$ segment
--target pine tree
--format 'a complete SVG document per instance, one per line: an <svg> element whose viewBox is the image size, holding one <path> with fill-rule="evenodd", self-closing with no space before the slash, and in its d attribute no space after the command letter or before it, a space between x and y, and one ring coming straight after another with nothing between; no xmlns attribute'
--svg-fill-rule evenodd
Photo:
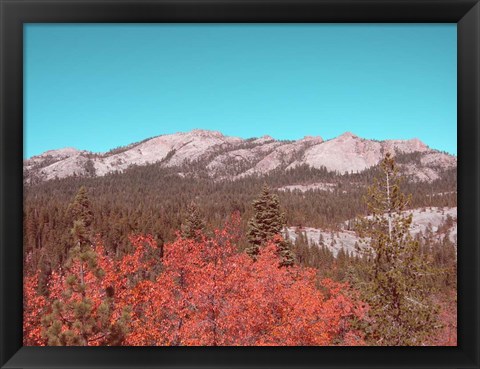
<svg viewBox="0 0 480 369"><path fill-rule="evenodd" d="M366 201L370 215L359 222L357 229L363 244L358 248L371 261L368 265L368 282L364 288L364 299L369 303L371 323L368 330L369 337L373 344L399 346L420 345L432 331L435 325L436 309L428 299L430 291L426 281L431 273L431 268L421 254L418 241L414 240L409 231L412 221L412 214L407 215L404 211L411 198L400 191L400 178L391 155L387 154L381 164L382 174L369 189Z"/></svg>
<svg viewBox="0 0 480 369"><path fill-rule="evenodd" d="M89 227L93 221L93 213L91 204L87 194L87 190L83 185L78 191L72 203L68 207L68 212L72 219L78 221L82 221L85 227Z"/></svg>
<svg viewBox="0 0 480 369"><path fill-rule="evenodd" d="M281 260L280 266L291 266L295 263L295 258L294 254L291 249L292 249L292 245L290 241L284 239L284 238L281 237L274 240L277 248L278 255L280 256Z"/></svg>
<svg viewBox="0 0 480 369"><path fill-rule="evenodd" d="M81 187L68 209L74 217L71 233L73 237L74 245L69 251L69 257L65 265L65 275L57 275L56 278L61 278L64 282L64 291L56 291L62 297L53 301L51 312L42 318L43 334L49 345L63 346L68 345L86 346L93 343L106 345L120 343L126 332L126 326L128 315L126 309L118 320L112 324L113 294L107 291L99 294L99 286L104 275L104 271L98 265L98 256L92 245L90 227L94 217L85 187Z"/></svg>
<svg viewBox="0 0 480 369"><path fill-rule="evenodd" d="M275 238L278 252L282 260L281 265L284 266L292 265L294 262L294 256L292 251L290 242L281 237L279 238L274 236L281 236L285 225L285 215L281 210L279 201L277 195L271 193L270 188L265 184L263 187L262 192L259 198L253 201L253 205L255 212L254 216L249 220L248 225L247 238L250 244L246 251L254 260L259 253L260 247L265 245L266 242Z"/></svg>
<svg viewBox="0 0 480 369"><path fill-rule="evenodd" d="M193 202L187 206L187 215L185 220L181 227L181 234L183 238L190 239L197 239L199 233L203 231L205 227L205 222L202 217L199 210L198 206Z"/></svg>

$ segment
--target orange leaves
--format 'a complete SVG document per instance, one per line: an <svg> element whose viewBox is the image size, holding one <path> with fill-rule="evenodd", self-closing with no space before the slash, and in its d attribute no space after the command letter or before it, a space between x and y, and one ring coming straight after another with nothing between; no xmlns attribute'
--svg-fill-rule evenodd
<svg viewBox="0 0 480 369"><path fill-rule="evenodd" d="M363 345L360 333L353 331L351 323L356 319L361 319L364 312L355 295L348 285L326 280L319 282L323 288L319 289L316 271L295 266L280 268L276 244L273 240L263 248L255 261L243 253L236 253L236 243L238 239L238 216L234 216L223 229L214 231L212 238L200 235L194 239L177 238L173 243L164 246L164 258L160 261L156 254L156 245L151 237L141 236L132 237L133 252L118 260L106 255L102 245L96 247L98 266L104 271L101 279L87 273L85 277L88 298L92 301L94 314L99 313L101 303L106 295L111 299L112 315L110 319L112 323L122 316L124 306L129 308L128 332L121 344L128 345ZM32 304L49 309L48 303L36 295L34 283L36 276L25 278L25 290L31 302L25 311L26 317L24 326L25 340L35 345L41 344L39 320L35 320ZM60 270L52 274L49 286L50 294L56 298L69 299L75 298L74 294L66 297L62 292L62 287L66 282ZM98 344L102 340L92 340L89 344Z"/></svg>
<svg viewBox="0 0 480 369"><path fill-rule="evenodd" d="M23 340L23 345L28 346L36 346L45 344L41 334L41 318L45 310L46 304L47 303L45 298L37 293L38 285L38 272L32 275L24 277L23 302L23 329L24 333Z"/></svg>
<svg viewBox="0 0 480 369"><path fill-rule="evenodd" d="M156 282L159 286L168 279L175 287L175 293L169 295L174 299L166 302L168 307L175 307L170 316L169 328L164 332L171 335L172 321L177 321L176 339L169 344L196 345L325 345L337 343L350 344L356 336L353 332L347 343L344 339L344 334L348 331L351 318L358 315L354 303L340 291L349 287L329 281L325 281L325 286L329 291L330 296L327 300L316 287L316 271L298 267L280 268L276 247L274 242L267 245L261 252L256 262L244 254L236 254L234 246L226 232L217 232L213 239L204 238L200 241L179 239L171 245L167 245L164 262L166 269ZM221 243L217 240L221 235Z"/></svg>

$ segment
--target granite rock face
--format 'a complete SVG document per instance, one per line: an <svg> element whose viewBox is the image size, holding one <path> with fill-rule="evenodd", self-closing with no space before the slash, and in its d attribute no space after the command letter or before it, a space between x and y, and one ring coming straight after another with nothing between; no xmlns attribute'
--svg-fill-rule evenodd
<svg viewBox="0 0 480 369"><path fill-rule="evenodd" d="M302 165L306 165L315 168L323 168L340 174L352 172L360 172L378 164L387 151L394 155L401 153L418 153L421 159L399 165L400 169L415 180L422 181L432 181L438 178L439 171L457 167L457 157L431 149L418 139L380 141L364 139L347 132L333 139L325 141L319 136L310 136L294 141L281 141L268 136L249 139L226 136L217 131L201 130L159 136L120 148L107 153L95 153L69 148L48 151L40 155L32 157L24 161L24 173L25 183L42 181L73 176L102 176L115 171L123 171L133 165L144 165L156 163L171 168L180 168L187 163L202 162L210 176L216 179L236 179L252 175L262 175L279 168L287 169Z"/></svg>

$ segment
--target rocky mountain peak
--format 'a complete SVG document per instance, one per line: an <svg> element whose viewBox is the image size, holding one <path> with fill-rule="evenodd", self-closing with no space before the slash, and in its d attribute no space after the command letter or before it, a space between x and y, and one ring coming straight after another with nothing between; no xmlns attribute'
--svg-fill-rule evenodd
<svg viewBox="0 0 480 369"><path fill-rule="evenodd" d="M277 140L268 135L252 140L223 135L220 131L197 129L190 131L158 136L105 153L92 153L69 147L57 150L52 150L24 161L25 179L32 178L43 180L68 177L74 175L91 175L102 176L115 171L124 171L132 165L144 165L156 163L166 167L178 167L180 172L184 163L201 162L210 177L217 179L236 179L251 175L263 175L279 168L287 169L305 165L315 168L321 168L340 173L360 172L378 164L386 152L397 154L418 152L422 155L418 164L404 165L406 172L423 180L432 180L436 178L436 171L456 167L456 157L430 149L420 139L382 141L363 139L350 132L346 132L335 138L325 141L319 136L307 136L295 141L285 141Z"/></svg>
<svg viewBox="0 0 480 369"><path fill-rule="evenodd" d="M350 139L354 139L359 138L358 136L349 131L345 132L336 138L338 139L345 140Z"/></svg>
<svg viewBox="0 0 480 369"><path fill-rule="evenodd" d="M66 148L62 148L53 150L49 150L37 156L41 157L45 157L49 156L54 157L63 157L70 156L84 152L81 150L77 149L73 147L64 147Z"/></svg>
<svg viewBox="0 0 480 369"><path fill-rule="evenodd" d="M299 142L312 143L320 143L324 142L323 138L320 136L313 136L307 135L309 136L304 136L303 138L299 140Z"/></svg>
<svg viewBox="0 0 480 369"><path fill-rule="evenodd" d="M213 137L218 138L225 137L221 132L212 130L200 129L194 129L191 131L185 133L187 134L200 137Z"/></svg>
<svg viewBox="0 0 480 369"><path fill-rule="evenodd" d="M407 141L412 147L412 149L414 149L418 151L421 150L423 151L428 149L428 146L419 139L418 138L414 138Z"/></svg>

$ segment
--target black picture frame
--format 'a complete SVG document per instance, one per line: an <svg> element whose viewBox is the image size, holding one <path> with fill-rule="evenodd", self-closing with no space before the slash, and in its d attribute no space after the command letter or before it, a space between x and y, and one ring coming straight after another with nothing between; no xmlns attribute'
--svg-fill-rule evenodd
<svg viewBox="0 0 480 369"><path fill-rule="evenodd" d="M63 0L0 0L1 28L0 223L0 364L2 368L200 368L398 368L479 368L479 227L480 75L480 5L478 0L275 0L268 1L232 0ZM32 22L77 23L204 22L302 22L349 22L384 23L391 22L424 23L450 22L458 25L458 287L458 347L280 347L260 348L212 347L176 348L160 347L107 347L90 348L22 347L22 228L23 104L23 24Z"/></svg>

